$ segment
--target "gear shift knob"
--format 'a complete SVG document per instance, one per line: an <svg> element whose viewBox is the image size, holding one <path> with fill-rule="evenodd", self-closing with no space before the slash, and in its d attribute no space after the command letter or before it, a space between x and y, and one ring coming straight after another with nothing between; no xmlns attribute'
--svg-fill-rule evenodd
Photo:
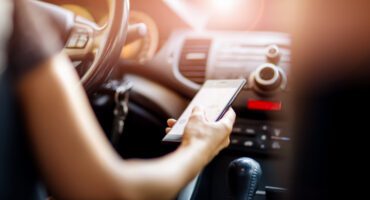
<svg viewBox="0 0 370 200"><path fill-rule="evenodd" d="M254 196L257 189L258 185L262 172L259 164L254 160L250 158L242 157L244 158L239 158L234 160L229 164L228 171L228 183L230 191L231 196L233 200L252 200Z"/></svg>

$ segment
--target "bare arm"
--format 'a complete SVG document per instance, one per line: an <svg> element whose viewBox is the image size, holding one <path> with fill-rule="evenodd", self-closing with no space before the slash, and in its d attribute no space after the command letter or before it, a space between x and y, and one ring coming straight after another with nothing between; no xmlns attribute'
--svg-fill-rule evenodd
<svg viewBox="0 0 370 200"><path fill-rule="evenodd" d="M187 127L183 143L176 151L159 159L145 160L122 160L115 152L104 135L102 130L95 118L83 89L80 84L77 75L68 60L62 55L58 55L45 62L39 67L24 77L18 85L19 92L30 131L30 136L38 163L48 185L56 196L61 198L86 199L168 199L174 197L180 189L196 175L210 160L220 150L228 144L228 136L235 118L235 114L231 110L220 123L212 123L206 122L199 111L195 111Z"/></svg>

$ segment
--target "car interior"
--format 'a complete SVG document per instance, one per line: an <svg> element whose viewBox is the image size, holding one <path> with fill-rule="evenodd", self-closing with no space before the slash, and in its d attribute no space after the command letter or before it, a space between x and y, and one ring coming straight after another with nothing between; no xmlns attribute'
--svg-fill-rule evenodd
<svg viewBox="0 0 370 200"><path fill-rule="evenodd" d="M247 83L232 105L237 117L230 139L230 145L225 149L190 183L178 194L177 199L182 200L198 199L223 200L229 199L268 200L287 199L292 189L291 184L293 147L294 135L291 126L292 122L290 96L292 89L291 80L292 54L292 38L286 1L282 0L103 0L96 1L85 0L44 0L32 1L35 6L49 14L60 30L60 36L65 43L64 51L71 60L89 97L90 103L107 137L121 157L125 159L136 158L150 159L162 156L176 149L177 144L163 144L162 139L165 135L166 122L168 118L178 118L205 81L213 79L245 79ZM254 173L243 173L251 169Z"/></svg>

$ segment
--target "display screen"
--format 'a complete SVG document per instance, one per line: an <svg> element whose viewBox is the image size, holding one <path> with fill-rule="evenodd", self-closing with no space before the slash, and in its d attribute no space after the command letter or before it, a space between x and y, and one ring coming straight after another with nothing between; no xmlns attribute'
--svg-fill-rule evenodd
<svg viewBox="0 0 370 200"><path fill-rule="evenodd" d="M250 110L270 111L281 111L282 109L282 103L278 101L274 102L275 101L269 101L257 100L251 99L247 101L247 108Z"/></svg>
<svg viewBox="0 0 370 200"><path fill-rule="evenodd" d="M196 95L194 98L180 117L177 122L171 130L164 139L164 141L169 140L179 140L183 134L184 130L192 111L195 106L199 106L203 108L205 112L205 116L206 120L211 121L217 121L228 107L233 99L240 89L244 84L245 80L213 80L211 81L207 81Z"/></svg>

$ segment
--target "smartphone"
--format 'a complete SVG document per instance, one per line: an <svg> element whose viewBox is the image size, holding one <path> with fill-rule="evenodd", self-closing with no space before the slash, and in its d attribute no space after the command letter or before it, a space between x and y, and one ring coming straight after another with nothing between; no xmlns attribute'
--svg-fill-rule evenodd
<svg viewBox="0 0 370 200"><path fill-rule="evenodd" d="M245 84L247 80L243 79L230 80L207 80L195 96L172 128L170 132L163 138L162 142L181 142L183 133L186 125L194 107L198 106L202 107L205 111L205 118L209 121L217 121L222 118L227 111Z"/></svg>

